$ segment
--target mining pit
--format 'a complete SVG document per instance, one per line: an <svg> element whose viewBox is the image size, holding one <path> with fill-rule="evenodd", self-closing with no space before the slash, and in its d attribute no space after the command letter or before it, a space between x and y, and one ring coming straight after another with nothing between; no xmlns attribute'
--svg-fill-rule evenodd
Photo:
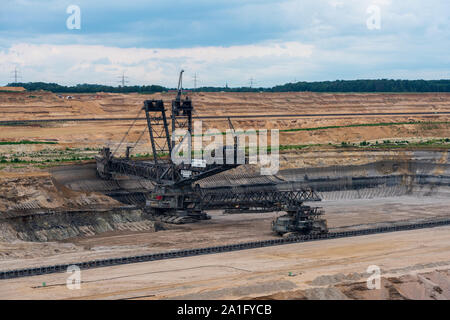
<svg viewBox="0 0 450 320"><path fill-rule="evenodd" d="M10 192L4 192L5 203L12 203L2 221L2 240L8 243L10 250L2 249L2 269L25 264L35 266L50 260L51 256L42 257L37 250L41 242L52 243L56 248L60 242L63 251L71 243L70 251L76 249L76 256L55 257L59 262L91 257L116 257L129 254L154 252L277 238L271 231L270 222L283 212L235 214L227 214L219 210L210 212L211 220L185 225L173 225L150 220L138 206L152 187L151 183L141 179L125 177L112 181L106 181L96 177L94 164L61 166L51 170L49 176L29 177L24 186L40 186L33 192L27 191L28 195ZM447 152L422 152L409 153L410 159L380 161L357 165L288 169L281 170L276 176L260 176L256 167L240 167L200 181L202 188L256 185L276 185L294 189L304 185L312 186L319 194L323 201L312 204L323 207L330 230L347 230L408 222L416 222L449 217L450 193L450 169ZM31 259L7 260L13 254L18 240L22 248L28 244L31 250L22 250L23 255ZM19 208L14 204L19 196L23 201Z"/></svg>
<svg viewBox="0 0 450 320"><path fill-rule="evenodd" d="M271 231L271 222L285 212L247 213L226 213L222 210L209 211L211 219L192 224L178 225L155 221L140 207L153 188L153 183L144 179L118 175L112 180L99 179L92 158L103 145L116 146L128 126L121 122L88 122L63 121L58 123L14 124L2 128L2 140L19 143L0 145L0 155L5 161L0 164L0 271L15 269L205 247L280 238ZM83 270L83 289L77 292L64 288L66 274L55 274L1 281L0 298L11 298L206 299L449 299L450 227L434 228L297 244L96 269ZM236 122L242 128L259 126L284 128L279 141L288 148L280 152L280 171L274 176L260 176L258 167L246 165L199 181L202 188L239 188L245 186L269 186L291 190L308 185L317 191L323 201L311 205L323 207L330 231L342 231L450 219L450 157L448 150L449 125L446 116L403 115L392 119L387 116L362 116L317 117L292 119L276 117L254 121L242 119ZM277 104L276 113L402 112L450 110L449 94L398 95L285 93L281 94L197 94L198 113L202 115L255 114ZM0 95L0 114L7 120L16 120L20 105L25 111L23 119L118 117L133 115L144 98L140 95L74 95L74 100L61 100L51 93L41 93L32 98L25 91ZM383 269L382 290L372 291L365 287L366 269L373 263ZM135 149L143 155L150 145L146 141ZM131 131L132 140L141 132L144 122ZM211 108L220 101L224 101L223 110ZM227 126L226 121L215 121L221 130ZM20 144L25 139L45 144ZM156 96L168 99L163 93Z"/></svg>

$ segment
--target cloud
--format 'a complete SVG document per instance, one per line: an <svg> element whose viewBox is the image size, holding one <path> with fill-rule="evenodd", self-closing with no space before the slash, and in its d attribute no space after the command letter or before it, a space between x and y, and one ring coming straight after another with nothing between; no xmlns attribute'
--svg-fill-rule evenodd
<svg viewBox="0 0 450 320"><path fill-rule="evenodd" d="M205 82L223 85L223 74L227 68L230 75L238 79L243 67L255 71L271 68L266 63L271 62L272 70L278 66L282 69L292 63L303 59L307 59L313 55L314 47L296 42L285 42L281 43L267 43L237 46L222 47L212 46L204 47L172 49L158 48L145 49L139 48L123 48L89 45L46 45L20 44L14 45L7 50L0 51L0 69L12 64L20 67L26 75L28 81L52 81L64 75L64 83L69 84L78 83L82 79L86 82L110 83L122 70L126 70L129 77L137 84L145 84L156 83L169 86L173 85L177 72L182 68L189 70L204 73ZM46 70L44 75L41 70Z"/></svg>
<svg viewBox="0 0 450 320"><path fill-rule="evenodd" d="M44 0L40 1L22 0L6 0L0 12L0 82L10 82L9 74L16 64L20 66L24 81L44 80L65 83L96 82L114 85L118 75L125 71L133 84L156 83L173 86L173 78L180 68L185 68L187 72L198 73L202 85L222 85L226 82L237 86L246 85L250 77L256 78L257 85L266 86L297 80L325 80L381 77L386 78L404 76L408 78L448 78L450 38L450 2L446 0L322 0L213 0L184 0L172 1L166 0L92 1L88 0L68 1ZM81 30L66 30L67 6L73 3L80 6L82 18ZM381 30L368 30L366 24L368 18L367 7L376 4L381 10Z"/></svg>

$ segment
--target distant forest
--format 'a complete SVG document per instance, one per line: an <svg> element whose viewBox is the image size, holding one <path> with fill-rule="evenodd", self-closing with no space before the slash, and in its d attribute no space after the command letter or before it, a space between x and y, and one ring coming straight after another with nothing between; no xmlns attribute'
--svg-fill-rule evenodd
<svg viewBox="0 0 450 320"><path fill-rule="evenodd" d="M267 92L298 92L302 91L317 92L417 92L450 92L450 80L395 80L381 79L379 80L344 80L313 82L298 82L275 86L271 88L232 87L202 87L195 89L188 89L197 92ZM81 84L74 86L63 86L53 83L34 82L32 83L12 83L7 86L20 86L30 91L43 90L50 91L56 93L92 93L101 92L124 93L130 93L134 92L141 93L148 93L163 92L174 89L156 85L144 86L133 86L117 87L92 84Z"/></svg>
<svg viewBox="0 0 450 320"><path fill-rule="evenodd" d="M23 87L29 91L34 91L43 90L50 91L54 93L95 93L100 92L123 93L130 93L134 92L143 93L151 93L167 91L168 89L164 87L156 85L144 86L133 86L117 87L101 85L93 84L79 84L75 86L62 86L58 84L54 83L33 82L29 83L12 83L7 86L14 86Z"/></svg>

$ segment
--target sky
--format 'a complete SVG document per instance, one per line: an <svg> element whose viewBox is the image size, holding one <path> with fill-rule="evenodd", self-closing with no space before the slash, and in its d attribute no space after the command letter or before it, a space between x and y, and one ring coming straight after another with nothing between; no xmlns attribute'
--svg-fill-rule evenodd
<svg viewBox="0 0 450 320"><path fill-rule="evenodd" d="M175 87L180 69L185 69L184 87L193 87L195 74L197 78L197 86L249 86L266 87L297 81L312 81L366 79L450 79L450 0L221 0L129 0L125 1L87 0L2 0L0 8L0 85L14 81L13 72L17 67L21 82L43 81L69 85L81 83L94 83L117 86L123 73L130 85L159 85Z"/></svg>

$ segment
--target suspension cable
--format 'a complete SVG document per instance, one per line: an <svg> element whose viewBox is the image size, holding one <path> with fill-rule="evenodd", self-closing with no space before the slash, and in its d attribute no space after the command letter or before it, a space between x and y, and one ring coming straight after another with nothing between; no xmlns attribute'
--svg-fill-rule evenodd
<svg viewBox="0 0 450 320"><path fill-rule="evenodd" d="M133 146L132 148L134 149L137 145L143 136L146 131L147 131L147 127L144 126L144 128L139 136L137 140Z"/></svg>
<svg viewBox="0 0 450 320"><path fill-rule="evenodd" d="M119 144L113 152L112 153L112 157L116 153L130 132L130 131L135 124L137 120L138 120L141 113L143 109L141 108L126 132Z"/></svg>

